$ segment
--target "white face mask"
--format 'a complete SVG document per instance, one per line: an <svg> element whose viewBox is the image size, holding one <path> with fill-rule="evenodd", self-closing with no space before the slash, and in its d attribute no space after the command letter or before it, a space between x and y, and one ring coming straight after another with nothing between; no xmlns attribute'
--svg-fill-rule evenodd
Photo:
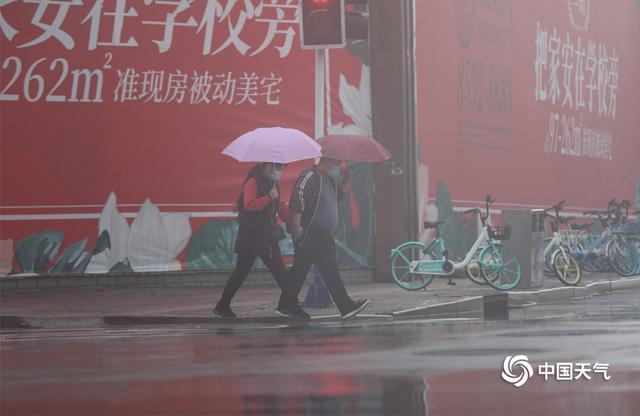
<svg viewBox="0 0 640 416"><path fill-rule="evenodd" d="M341 173L341 169L339 165L336 165L332 166L329 172L329 175L334 178L334 179L339 177Z"/></svg>
<svg viewBox="0 0 640 416"><path fill-rule="evenodd" d="M272 180L277 182L282 176L283 172L282 170L275 169L269 173L268 176Z"/></svg>

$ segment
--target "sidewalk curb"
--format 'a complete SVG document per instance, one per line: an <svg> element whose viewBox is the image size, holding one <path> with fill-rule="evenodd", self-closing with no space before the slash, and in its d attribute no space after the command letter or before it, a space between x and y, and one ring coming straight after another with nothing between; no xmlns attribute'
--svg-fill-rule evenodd
<svg viewBox="0 0 640 416"><path fill-rule="evenodd" d="M333 315L313 316L310 322L298 319L277 316L273 316L246 318L195 317L165 316L105 316L101 319L105 324L115 326L165 325L180 324L283 324L287 324L298 323L302 325L309 323L328 322L345 322L386 319L390 319L393 317L388 314L362 314L344 321L339 314Z"/></svg>
<svg viewBox="0 0 640 416"><path fill-rule="evenodd" d="M393 313L394 318L419 317L424 318L447 317L469 317L480 313L487 319L500 319L508 317L508 309L526 304L543 303L583 298L597 294L603 294L621 290L640 288L640 277L631 277L590 283L585 286L567 286L529 291L503 292L481 296L470 297L454 301L397 311Z"/></svg>
<svg viewBox="0 0 640 416"><path fill-rule="evenodd" d="M542 303L564 300L583 298L597 294L609 293L614 291L640 288L640 277L632 277L613 280L599 281L588 284L585 286L569 286L547 289L542 289L534 291L528 291L508 292L509 301L508 303L509 307L531 302Z"/></svg>
<svg viewBox="0 0 640 416"><path fill-rule="evenodd" d="M312 317L312 323L365 321L385 319L424 318L430 319L457 318L508 319L508 310L535 304L581 299L600 294L606 294L615 291L640 288L640 277L632 277L592 282L584 286L568 286L528 291L506 292L498 292L480 296L469 296L461 299L387 313L363 314L346 321L342 320L339 315L326 315ZM228 319L209 316L192 317L176 316L105 316L96 318L105 324L116 326L190 324L281 324L304 323L304 321L274 316ZM27 319L17 316L0 316L0 329L10 329L32 328Z"/></svg>
<svg viewBox="0 0 640 416"><path fill-rule="evenodd" d="M436 317L440 318L447 317L475 317L479 314L484 314L485 296L473 296L454 301L424 306L393 312L392 314L394 318L412 318L416 317L427 318Z"/></svg>
<svg viewBox="0 0 640 416"><path fill-rule="evenodd" d="M22 329L31 328L31 324L30 326L23 317L15 316L0 316L0 329Z"/></svg>

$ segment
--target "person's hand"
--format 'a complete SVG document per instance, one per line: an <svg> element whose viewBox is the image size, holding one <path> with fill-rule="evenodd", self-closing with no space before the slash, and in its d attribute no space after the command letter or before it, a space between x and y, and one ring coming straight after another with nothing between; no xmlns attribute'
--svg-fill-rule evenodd
<svg viewBox="0 0 640 416"><path fill-rule="evenodd" d="M300 240L302 238L303 234L303 229L301 225L299 224L292 224L291 231L292 238L296 241Z"/></svg>
<svg viewBox="0 0 640 416"><path fill-rule="evenodd" d="M276 200L279 196L279 192L277 188L277 187L274 186L270 191L268 195L272 200Z"/></svg>

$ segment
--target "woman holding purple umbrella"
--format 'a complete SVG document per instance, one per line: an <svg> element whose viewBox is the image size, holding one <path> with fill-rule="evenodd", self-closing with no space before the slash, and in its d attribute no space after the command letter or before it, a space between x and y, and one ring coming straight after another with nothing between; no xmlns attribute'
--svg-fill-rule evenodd
<svg viewBox="0 0 640 416"><path fill-rule="evenodd" d="M218 316L225 318L237 318L230 306L232 299L250 272L257 258L261 259L272 274L282 292L276 314L308 320L310 316L298 305L297 298L292 291L282 258L278 242L284 238L284 230L277 223L277 214L281 209L278 182L287 163L313 158L320 156L320 146L311 138L299 130L278 127L257 129L240 136L221 152L241 162L259 162L249 172L244 181L241 193L237 203L239 227L235 248L237 259L235 268L228 280L222 294L213 311Z"/></svg>
<svg viewBox="0 0 640 416"><path fill-rule="evenodd" d="M237 203L239 227L235 248L237 259L235 269L229 278L220 299L213 310L216 315L226 318L234 318L238 316L231 310L230 303L234 296L250 272L257 258L260 257L275 279L282 292L281 297L286 301L276 310L279 315L305 319L309 319L309 315L298 305L297 298L293 294L282 258L278 242L279 236L275 235L277 220L277 213L281 207L279 202L280 196L278 181L282 175L284 164L274 163L261 163L251 169L244 182L243 189Z"/></svg>

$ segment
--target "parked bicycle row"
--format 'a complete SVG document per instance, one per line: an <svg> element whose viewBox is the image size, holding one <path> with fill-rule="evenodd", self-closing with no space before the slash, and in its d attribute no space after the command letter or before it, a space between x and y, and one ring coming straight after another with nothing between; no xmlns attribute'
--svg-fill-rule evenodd
<svg viewBox="0 0 640 416"><path fill-rule="evenodd" d="M614 271L622 276L631 276L640 273L639 224L628 220L631 203L627 201L618 202L613 198L609 203L606 210L594 210L583 212L584 216L593 218L596 222L584 223L572 223L576 218L565 217L561 215L565 200L545 210L545 215L551 218L551 228L554 235L545 239L545 245L544 254L546 275L555 275L564 283L568 285L576 285L580 282L583 270L590 272L605 272ZM591 230L595 228L600 228L597 232ZM639 215L637 210L633 215Z"/></svg>
<svg viewBox="0 0 640 416"><path fill-rule="evenodd" d="M551 235L543 239L542 256L540 261L544 262L544 275L555 276L565 285L576 285L581 282L583 269L590 272L608 272L613 270L622 276L640 275L640 224L629 220L631 203L627 201L618 202L612 198L606 210L595 210L584 212L584 216L594 218L597 222L585 223L576 223L574 218L561 215L565 200L543 210L544 217L550 219ZM451 277L462 269L475 284L487 284L498 290L507 291L517 287L522 277L522 266L516 255L501 243L511 238L511 225L493 226L490 222L490 205L496 201L490 196L486 196L484 210L474 208L464 211L463 215L477 215L482 228L472 246L461 260L454 259L447 247L447 243L440 233L440 227L445 221L424 222L425 229L433 229L435 234L429 242L409 241L391 250L391 265L393 278L399 286L408 290L423 290L436 276L448 276L451 285ZM638 210L631 215L639 215Z"/></svg>

